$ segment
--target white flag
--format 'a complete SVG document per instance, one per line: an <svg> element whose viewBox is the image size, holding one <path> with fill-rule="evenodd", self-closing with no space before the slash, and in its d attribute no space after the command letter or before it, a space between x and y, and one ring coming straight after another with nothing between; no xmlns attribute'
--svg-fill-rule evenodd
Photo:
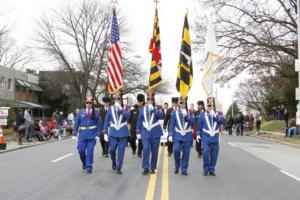
<svg viewBox="0 0 300 200"><path fill-rule="evenodd" d="M221 59L217 52L217 47L216 36L213 27L212 20L212 16L210 13L209 17L207 29L206 41L205 50L207 56L206 57L203 69L202 85L204 89L207 96L212 96L213 94L214 76L213 76L217 65L219 60Z"/></svg>

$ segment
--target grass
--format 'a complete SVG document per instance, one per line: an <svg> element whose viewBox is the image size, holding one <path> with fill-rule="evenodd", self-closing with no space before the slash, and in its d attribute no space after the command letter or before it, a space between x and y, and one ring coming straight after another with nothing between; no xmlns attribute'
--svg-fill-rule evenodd
<svg viewBox="0 0 300 200"><path fill-rule="evenodd" d="M275 120L271 121L267 121L262 123L261 126L261 131L263 131L278 132L285 133L285 121L281 120Z"/></svg>

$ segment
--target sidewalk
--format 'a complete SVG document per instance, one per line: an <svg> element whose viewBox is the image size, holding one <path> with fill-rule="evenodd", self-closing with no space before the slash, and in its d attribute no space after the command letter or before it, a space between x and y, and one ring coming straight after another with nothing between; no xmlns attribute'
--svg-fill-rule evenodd
<svg viewBox="0 0 300 200"><path fill-rule="evenodd" d="M45 141L39 141L33 142L27 143L29 142L23 142L23 144L21 145L20 146L17 142L13 141L5 143L7 144L7 145L5 150L0 150L0 154L8 152L17 150L30 147L35 146L46 144L59 141L60 140L52 139L51 140ZM63 138L61 139L63 140L69 138L68 136Z"/></svg>
<svg viewBox="0 0 300 200"><path fill-rule="evenodd" d="M250 132L247 134L248 136L257 138L273 142L275 142L291 146L296 148L300 148L300 141L299 136L295 136L291 138L287 138L285 137L285 133L279 132L273 132L265 131L261 131L259 135L258 136L256 132Z"/></svg>

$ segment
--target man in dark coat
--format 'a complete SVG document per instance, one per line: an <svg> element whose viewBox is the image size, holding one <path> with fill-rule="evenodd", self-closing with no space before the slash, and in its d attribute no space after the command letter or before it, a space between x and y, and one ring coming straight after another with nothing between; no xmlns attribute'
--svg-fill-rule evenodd
<svg viewBox="0 0 300 200"><path fill-rule="evenodd" d="M137 153L138 157L142 157L143 144L142 143L141 139L138 140L138 146L137 148L136 141L137 137L136 136L136 127L137 121L139 114L139 110L144 106L145 102L145 96L142 94L138 94L137 97L137 104L135 105L133 110L131 110L131 116L129 120L130 126L130 140L129 138L130 145L132 149L132 154L134 155L136 154L136 150L138 147Z"/></svg>
<svg viewBox="0 0 300 200"><path fill-rule="evenodd" d="M168 130L168 128L171 116L174 110L178 109L178 102L179 98L177 97L173 97L172 100L172 107L169 108L166 113L165 116L163 125L164 131ZM169 137L167 142L168 150L168 156L171 156L173 152L173 142L169 141Z"/></svg>
<svg viewBox="0 0 300 200"><path fill-rule="evenodd" d="M104 121L108 108L109 108L110 98L106 96L105 95L102 99L102 100L104 104L104 105L105 106L100 109L100 113L102 121L102 128L103 126ZM108 142L107 143L104 139L104 134L101 134L100 138L100 142L102 149L102 155L106 157L109 157L108 154L109 147Z"/></svg>
<svg viewBox="0 0 300 200"><path fill-rule="evenodd" d="M201 113L205 111L205 108L204 101L198 101L197 104L198 108L194 113L196 121L196 123L195 123L196 125L198 121ZM198 154L199 159L202 155L202 151L201 138L198 142L196 139L196 150Z"/></svg>

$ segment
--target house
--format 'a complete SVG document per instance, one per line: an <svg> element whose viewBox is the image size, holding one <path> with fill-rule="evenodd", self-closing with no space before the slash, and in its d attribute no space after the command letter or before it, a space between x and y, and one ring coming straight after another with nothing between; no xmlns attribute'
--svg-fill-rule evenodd
<svg viewBox="0 0 300 200"><path fill-rule="evenodd" d="M47 106L41 105L39 103L39 97L43 89L39 85L39 77L35 75L30 74L6 67L0 66L0 106L5 106L3 105L10 104L14 109L21 108L29 108L33 111L33 116L39 117L43 117L43 113Z"/></svg>

